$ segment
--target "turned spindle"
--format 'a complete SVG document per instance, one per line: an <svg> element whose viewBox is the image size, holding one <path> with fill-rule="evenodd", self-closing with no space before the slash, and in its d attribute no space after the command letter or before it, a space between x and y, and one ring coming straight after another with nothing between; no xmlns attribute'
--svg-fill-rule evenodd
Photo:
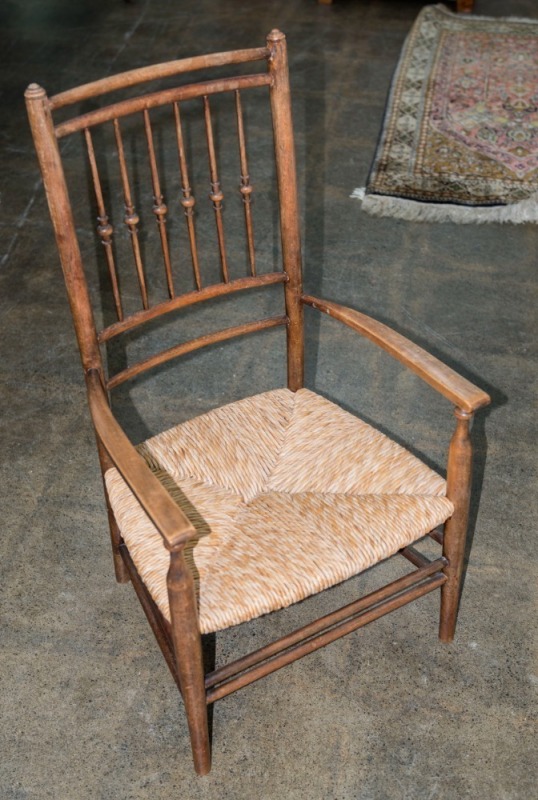
<svg viewBox="0 0 538 800"><path fill-rule="evenodd" d="M240 93L238 89L235 93L240 158L241 176L241 183L239 188L244 206L245 221L250 270L252 276L256 276L255 254L251 205L252 207L252 198L251 197L253 190L250 180L246 148L243 116Z"/></svg>
<svg viewBox="0 0 538 800"><path fill-rule="evenodd" d="M175 296L167 232L166 229L166 217L168 209L166 205L161 191L154 146L152 129L148 110L146 108L143 113L146 137L150 166L154 201L152 210L155 216L158 228L165 267L166 278L169 296L171 299Z"/></svg>
<svg viewBox="0 0 538 800"><path fill-rule="evenodd" d="M202 287L202 284L199 265L194 218L194 209L196 202L190 184L181 121L179 103L173 103L174 111L179 162L180 168L182 196L180 202L183 207L187 225L191 255L192 266L196 287L199 291Z"/></svg>
<svg viewBox="0 0 538 800"><path fill-rule="evenodd" d="M212 201L215 214L219 250L221 265L222 278L226 284L229 280L229 276L226 255L222 215L223 193L220 186L214 142L213 130L209 100L208 96L203 97L206 132L210 170L211 191L209 197Z"/></svg>

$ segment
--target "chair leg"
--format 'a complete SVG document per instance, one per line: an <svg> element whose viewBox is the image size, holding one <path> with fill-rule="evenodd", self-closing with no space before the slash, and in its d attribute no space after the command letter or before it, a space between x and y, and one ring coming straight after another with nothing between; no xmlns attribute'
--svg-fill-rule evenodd
<svg viewBox="0 0 538 800"><path fill-rule="evenodd" d="M130 579L129 573L120 552L120 546L122 542L122 537L112 510L109 504L108 497L105 486L106 501L107 505L109 526L112 546L113 560L116 581L121 584L128 583Z"/></svg>
<svg viewBox="0 0 538 800"><path fill-rule="evenodd" d="M122 543L122 537L109 501L108 491L104 477L106 471L112 467L113 465L100 440L96 437L101 470L109 524L113 557L115 575L117 583L128 583L130 579L129 573L120 552L120 547Z"/></svg>
<svg viewBox="0 0 538 800"><path fill-rule="evenodd" d="M183 688L183 696L187 717L194 765L196 773L201 776L208 774L211 768L211 756L209 736L208 710L202 678L201 684Z"/></svg>
<svg viewBox="0 0 538 800"><path fill-rule="evenodd" d="M211 763L207 701L204 680L204 670L193 577L185 563L183 551L171 551L170 565L167 580L170 608L172 632L178 675L187 717L195 770L200 775L205 775L210 771Z"/></svg>
<svg viewBox="0 0 538 800"><path fill-rule="evenodd" d="M447 496L454 504L455 510L451 518L445 523L443 549L443 554L449 562L444 571L448 579L441 589L441 606L439 636L442 641L449 642L453 640L456 626L468 522L471 483L472 447L469 432L469 425L473 415L456 407L455 413L457 424L449 449L447 479Z"/></svg>

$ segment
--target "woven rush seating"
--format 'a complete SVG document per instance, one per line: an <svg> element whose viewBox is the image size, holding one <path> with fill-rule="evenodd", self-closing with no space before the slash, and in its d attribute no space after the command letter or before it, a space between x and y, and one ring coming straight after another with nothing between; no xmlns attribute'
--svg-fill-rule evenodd
<svg viewBox="0 0 538 800"><path fill-rule="evenodd" d="M226 628L291 604L353 576L422 537L453 514L453 504L445 497L446 481L403 448L351 414L309 390L278 389L221 407L149 439L138 450L195 526L198 536L190 545L188 562L195 576L201 632L206 633ZM165 618L170 619L166 578L170 558L161 538L114 467L105 476L111 503L123 537L139 573Z"/></svg>

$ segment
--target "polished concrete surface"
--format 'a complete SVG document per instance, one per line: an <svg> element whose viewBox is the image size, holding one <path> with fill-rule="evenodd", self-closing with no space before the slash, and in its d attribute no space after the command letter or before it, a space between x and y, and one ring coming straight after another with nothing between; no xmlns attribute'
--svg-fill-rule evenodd
<svg viewBox="0 0 538 800"><path fill-rule="evenodd" d="M403 39L422 4L413 0L338 0L333 7L318 6L313 0L276 0L272 2L141 0L130 4L108 0L7 0L0 8L2 115L0 246L2 500L1 579L2 596L0 797L10 800L134 800L170 798L293 800L529 800L537 786L533 714L538 671L533 634L536 623L535 521L536 517L536 279L538 232L534 226L468 226L417 224L366 217L349 192L365 181L380 125L387 90ZM70 318L22 100L25 85L37 80L52 93L121 70L196 53L258 45L273 26L286 31L289 41L303 222L306 288L376 315L425 346L492 393L493 406L476 421L474 433L477 457L470 552L456 640L443 646L436 637L437 597L430 596L216 704L213 721L213 770L207 778L195 778L181 701L130 587L114 584L98 468ZM450 405L332 322L309 315L308 384L389 431L442 471L452 425ZM277 332L260 335L253 354L245 341L211 349L201 356L202 376L191 358L118 394L117 410L135 440L221 402L282 383L280 338ZM217 636L217 662L244 651L380 583L378 574L369 574L275 617ZM535 0L476 0L478 14L537 16ZM273 248L274 220L256 223L263 242ZM399 566L383 566L383 577L399 573Z"/></svg>

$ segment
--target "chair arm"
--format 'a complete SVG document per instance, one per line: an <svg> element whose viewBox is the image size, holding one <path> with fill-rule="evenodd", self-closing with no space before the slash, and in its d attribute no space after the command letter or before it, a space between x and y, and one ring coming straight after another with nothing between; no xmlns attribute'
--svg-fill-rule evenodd
<svg viewBox="0 0 538 800"><path fill-rule="evenodd" d="M323 312L346 325L378 345L416 374L436 390L464 411L471 413L491 402L489 395L433 356L403 336L382 323L362 313L336 303L304 294L301 299L303 303Z"/></svg>
<svg viewBox="0 0 538 800"><path fill-rule="evenodd" d="M184 544L196 534L196 530L188 518L176 504L129 440L112 414L99 372L95 369L91 369L86 374L89 406L96 432L111 460L162 537L168 550L172 550Z"/></svg>

